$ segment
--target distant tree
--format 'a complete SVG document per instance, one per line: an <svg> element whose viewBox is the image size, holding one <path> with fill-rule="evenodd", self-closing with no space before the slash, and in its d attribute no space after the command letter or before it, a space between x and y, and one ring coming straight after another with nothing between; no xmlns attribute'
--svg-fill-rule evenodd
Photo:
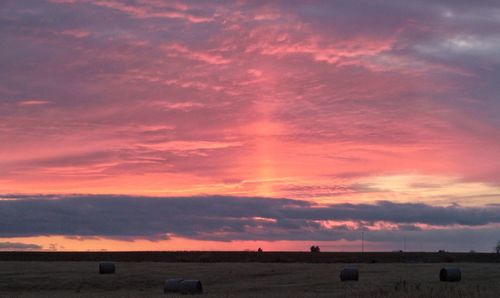
<svg viewBox="0 0 500 298"><path fill-rule="evenodd" d="M319 246L311 246L310 248L310 252L320 252L320 250Z"/></svg>
<svg viewBox="0 0 500 298"><path fill-rule="evenodd" d="M261 252L263 252L262 248L259 247L258 250L259 254Z"/></svg>
<svg viewBox="0 0 500 298"><path fill-rule="evenodd" d="M500 254L500 239L497 243L497 244L495 248L496 253L499 254Z"/></svg>

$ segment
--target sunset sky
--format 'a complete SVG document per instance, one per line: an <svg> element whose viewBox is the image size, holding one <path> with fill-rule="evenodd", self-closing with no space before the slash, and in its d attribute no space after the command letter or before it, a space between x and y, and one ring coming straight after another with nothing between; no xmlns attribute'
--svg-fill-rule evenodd
<svg viewBox="0 0 500 298"><path fill-rule="evenodd" d="M500 237L500 2L456 0L261 1L59 0L0 1L0 250L257 250L306 250L315 243L325 251L359 251L362 230L365 236L365 249L377 251L406 250L491 251Z"/></svg>

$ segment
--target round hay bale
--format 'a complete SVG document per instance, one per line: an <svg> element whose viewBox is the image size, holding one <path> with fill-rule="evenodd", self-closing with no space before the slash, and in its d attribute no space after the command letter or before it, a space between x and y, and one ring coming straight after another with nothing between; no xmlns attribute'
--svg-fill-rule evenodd
<svg viewBox="0 0 500 298"><path fill-rule="evenodd" d="M439 278L440 276L440 281L453 282L457 282L461 280L461 272L459 268L455 267L445 267L440 270Z"/></svg>
<svg viewBox="0 0 500 298"><path fill-rule="evenodd" d="M183 280L180 284L179 288L179 292L182 294L199 294L203 293L202 283L198 280Z"/></svg>
<svg viewBox="0 0 500 298"><path fill-rule="evenodd" d="M340 280L343 281L358 281L359 279L359 272L357 268L353 267L349 267L341 270L340 275Z"/></svg>
<svg viewBox="0 0 500 298"><path fill-rule="evenodd" d="M179 292L181 282L185 279L181 278L175 278L171 279L167 279L165 282L164 287L164 293L175 293Z"/></svg>
<svg viewBox="0 0 500 298"><path fill-rule="evenodd" d="M114 274L116 270L115 265L114 263L110 262L103 262L99 264L99 273L102 274Z"/></svg>

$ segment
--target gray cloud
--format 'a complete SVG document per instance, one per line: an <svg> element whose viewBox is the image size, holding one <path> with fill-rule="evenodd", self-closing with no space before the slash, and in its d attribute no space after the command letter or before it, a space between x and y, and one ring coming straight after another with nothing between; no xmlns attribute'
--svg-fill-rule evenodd
<svg viewBox="0 0 500 298"><path fill-rule="evenodd" d="M489 229L492 225L500 223L500 205L490 205L482 207L463 207L456 205L445 207L432 206L425 204L379 201L374 204L345 204L319 205L301 200L220 196L192 197L165 197L161 198L101 195L70 195L66 196L46 195L34 196L4 195L8 200L0 200L0 237L14 237L48 235L83 236L97 236L128 240L139 238L154 240L166 239L171 235L203 240L229 241L234 240L334 240L342 239L357 240L358 232L378 222L392 223L391 228L370 231L374 241L387 241L394 240L406 233L420 233L438 239L447 233L453 234L460 230ZM321 221L353 221L358 227L349 227L343 224L324 226ZM441 227L438 231L424 231L414 224L426 224Z"/></svg>
<svg viewBox="0 0 500 298"><path fill-rule="evenodd" d="M0 242L0 250L38 250L42 249L42 246L35 244L18 243L14 242Z"/></svg>

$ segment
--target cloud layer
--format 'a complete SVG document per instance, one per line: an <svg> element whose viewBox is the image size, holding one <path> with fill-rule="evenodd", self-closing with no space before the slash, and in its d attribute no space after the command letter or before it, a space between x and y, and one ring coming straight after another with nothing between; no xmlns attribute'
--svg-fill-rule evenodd
<svg viewBox="0 0 500 298"><path fill-rule="evenodd" d="M361 230L369 233L371 242L383 242L399 241L403 235L416 235L429 241L446 239L452 243L459 240L458 235L467 235L472 231L485 232L489 238L500 225L500 204L483 207L462 207L455 205L444 207L436 207L424 204L400 203L381 201L371 204L337 204L321 205L301 200L219 196L167 198L116 196L97 196L73 195L69 196L6 196L0 203L0 236L9 238L41 236L100 237L125 240L146 239L155 241L168 240L171 236L198 240L227 241L249 240L272 241L288 240L301 241L319 241L358 240Z"/></svg>

